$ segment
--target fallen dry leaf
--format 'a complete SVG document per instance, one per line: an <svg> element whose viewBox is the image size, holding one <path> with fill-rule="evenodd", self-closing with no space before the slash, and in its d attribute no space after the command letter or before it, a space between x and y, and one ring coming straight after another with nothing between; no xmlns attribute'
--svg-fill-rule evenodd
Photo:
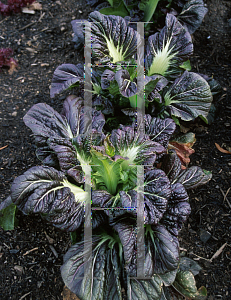
<svg viewBox="0 0 231 300"><path fill-rule="evenodd" d="M181 141L174 140L169 142L168 149L174 149L176 152L182 163L182 169L185 169L188 165L190 161L190 160L189 156L195 152L195 151L192 147L196 141L195 136L195 134L191 133L187 133L189 134L183 135L185 136L190 134L190 139L185 142Z"/></svg>
<svg viewBox="0 0 231 300"><path fill-rule="evenodd" d="M65 286L64 285L63 291L61 295L63 296L63 300L79 300L79 298L73 293Z"/></svg>
<svg viewBox="0 0 231 300"><path fill-rule="evenodd" d="M40 3L36 1L34 2L33 3L29 5L28 9L31 10L42 10L42 6L41 3Z"/></svg>
<svg viewBox="0 0 231 300"><path fill-rule="evenodd" d="M226 150L219 146L219 144L215 143L216 148L221 152L227 154L231 154L231 152L227 150Z"/></svg>
<svg viewBox="0 0 231 300"><path fill-rule="evenodd" d="M11 59L10 63L10 67L8 71L8 72L10 75L14 74L12 73L16 71L17 73L17 70L18 64L16 60L12 59Z"/></svg>

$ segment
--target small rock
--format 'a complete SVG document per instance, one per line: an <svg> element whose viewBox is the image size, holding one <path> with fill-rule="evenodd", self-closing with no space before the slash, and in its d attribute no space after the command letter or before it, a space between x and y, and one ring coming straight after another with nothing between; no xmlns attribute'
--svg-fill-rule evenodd
<svg viewBox="0 0 231 300"><path fill-rule="evenodd" d="M77 11L81 14L84 13L80 10Z"/></svg>
<svg viewBox="0 0 231 300"><path fill-rule="evenodd" d="M200 238L201 241L205 243L208 241L211 236L211 234L207 231L203 229L201 229L199 234Z"/></svg>
<svg viewBox="0 0 231 300"><path fill-rule="evenodd" d="M228 22L229 27L231 27L231 19L229 19Z"/></svg>
<svg viewBox="0 0 231 300"><path fill-rule="evenodd" d="M22 275L24 270L23 271L23 267L19 265L15 265L14 268L16 271L18 275Z"/></svg>
<svg viewBox="0 0 231 300"><path fill-rule="evenodd" d="M16 111L12 113L12 116L16 117L17 115L17 111Z"/></svg>

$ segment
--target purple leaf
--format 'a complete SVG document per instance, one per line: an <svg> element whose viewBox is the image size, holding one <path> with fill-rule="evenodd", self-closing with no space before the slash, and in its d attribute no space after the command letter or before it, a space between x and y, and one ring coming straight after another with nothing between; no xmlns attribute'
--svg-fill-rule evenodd
<svg viewBox="0 0 231 300"><path fill-rule="evenodd" d="M84 67L80 64L76 65L70 64L63 64L59 66L58 66L55 71L53 76L51 85L50 94L51 98L54 98L56 95L69 88L76 83L84 83Z"/></svg>

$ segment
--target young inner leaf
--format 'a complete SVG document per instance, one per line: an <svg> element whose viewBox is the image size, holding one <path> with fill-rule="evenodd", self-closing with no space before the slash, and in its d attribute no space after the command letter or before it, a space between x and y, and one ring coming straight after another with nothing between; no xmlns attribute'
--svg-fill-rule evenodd
<svg viewBox="0 0 231 300"><path fill-rule="evenodd" d="M171 48L169 48L171 40L171 39L172 38L168 39L165 46L163 46L163 50L159 49L156 51L154 47L152 49L155 55L155 56L149 70L148 71L148 76L150 76L154 74L159 74L164 76L169 67L173 64L174 64L174 61L171 61L172 59L176 54L177 53L171 54L170 54L172 51L174 47L174 46Z"/></svg>

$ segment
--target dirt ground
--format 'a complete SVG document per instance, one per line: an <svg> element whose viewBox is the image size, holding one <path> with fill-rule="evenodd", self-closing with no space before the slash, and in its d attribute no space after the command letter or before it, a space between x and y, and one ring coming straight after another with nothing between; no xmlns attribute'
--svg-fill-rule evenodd
<svg viewBox="0 0 231 300"><path fill-rule="evenodd" d="M198 165L207 170L212 171L214 177L208 184L190 193L191 215L181 234L181 250L188 256L196 260L204 268L196 278L199 286L204 285L208 289L208 300L231 299L231 155L221 153L215 146L215 142L225 149L231 150L231 28L228 23L231 18L231 1L207 0L209 11L200 29L193 36L195 52L191 60L194 71L214 77L223 86L223 91L214 101L216 112L215 121L210 125L194 123L191 130L196 133L197 142L193 148L197 151L192 156L192 165ZM0 200L9 195L10 186L15 177L21 174L30 167L40 163L35 156L35 148L30 130L25 126L22 119L26 112L36 103L45 102L60 111L64 97L62 96L50 100L49 89L53 73L56 67L63 63L77 63L79 55L75 49L72 39L71 19L86 18L89 9L83 1L68 0L64 1L43 0L42 5L42 11L37 11L34 15L20 14L8 17L0 17L0 48L12 47L19 64L18 71L9 76L7 69L3 69L0 75L0 148L7 145L0 153ZM5 232L0 228L0 300L26 300L63 299L61 294L64 286L59 269L62 263L62 257L70 245L69 235L65 234L42 222L38 216L25 216L18 214L19 225L15 230Z"/></svg>

